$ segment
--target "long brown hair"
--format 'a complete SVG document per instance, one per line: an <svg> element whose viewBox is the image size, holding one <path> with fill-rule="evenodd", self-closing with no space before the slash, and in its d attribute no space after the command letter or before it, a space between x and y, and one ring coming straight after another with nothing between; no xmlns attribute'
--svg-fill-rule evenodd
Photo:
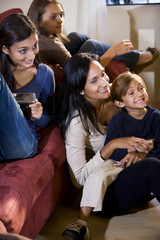
<svg viewBox="0 0 160 240"><path fill-rule="evenodd" d="M27 14L28 16L36 26L36 27L41 35L42 33L42 29L41 29L39 24L42 19L42 15L45 13L45 9L48 5L52 3L59 4L62 8L64 11L63 5L59 2L61 1L55 0L33 0L30 6ZM58 34L55 34L55 36L59 38L62 42L67 41L69 41L69 39L62 33Z"/></svg>

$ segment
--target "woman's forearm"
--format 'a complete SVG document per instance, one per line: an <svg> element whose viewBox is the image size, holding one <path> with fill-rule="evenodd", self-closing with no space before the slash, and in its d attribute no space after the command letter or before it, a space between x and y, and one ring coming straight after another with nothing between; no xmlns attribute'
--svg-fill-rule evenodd
<svg viewBox="0 0 160 240"><path fill-rule="evenodd" d="M116 141L114 140L112 140L106 144L100 151L100 156L101 154L102 159L106 160L110 158L110 157L117 148L116 147Z"/></svg>
<svg viewBox="0 0 160 240"><path fill-rule="evenodd" d="M127 149L128 152L142 152L147 154L149 152L150 146L150 142L144 139L135 137L126 137L122 138L117 138L108 142L100 151L100 153L101 157L105 160L109 158L116 149Z"/></svg>
<svg viewBox="0 0 160 240"><path fill-rule="evenodd" d="M103 67L105 68L112 59L116 56L113 50L112 51L112 47L106 51L100 58L100 62Z"/></svg>

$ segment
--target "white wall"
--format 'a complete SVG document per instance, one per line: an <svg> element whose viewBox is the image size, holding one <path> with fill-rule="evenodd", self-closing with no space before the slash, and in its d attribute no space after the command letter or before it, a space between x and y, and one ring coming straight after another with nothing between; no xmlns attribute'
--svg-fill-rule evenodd
<svg viewBox="0 0 160 240"><path fill-rule="evenodd" d="M66 34L68 34L73 31L76 31L77 29L77 24L78 8L78 1L80 0L60 0L60 1L62 4L64 8L65 12L65 16L64 29Z"/></svg>
<svg viewBox="0 0 160 240"><path fill-rule="evenodd" d="M9 9L14 8L21 8L24 12L26 14L30 5L32 1L33 0L0 0L0 12L2 12Z"/></svg>

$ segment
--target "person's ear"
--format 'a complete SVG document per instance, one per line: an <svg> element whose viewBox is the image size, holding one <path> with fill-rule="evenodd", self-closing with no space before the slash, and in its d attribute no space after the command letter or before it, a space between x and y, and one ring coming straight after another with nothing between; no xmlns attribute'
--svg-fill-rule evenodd
<svg viewBox="0 0 160 240"><path fill-rule="evenodd" d="M84 91L83 89L80 93L80 95L84 95Z"/></svg>
<svg viewBox="0 0 160 240"><path fill-rule="evenodd" d="M117 107L121 108L125 107L125 103L124 102L115 100L114 103Z"/></svg>
<svg viewBox="0 0 160 240"><path fill-rule="evenodd" d="M9 54L9 51L7 47L3 45L2 50L5 54Z"/></svg>

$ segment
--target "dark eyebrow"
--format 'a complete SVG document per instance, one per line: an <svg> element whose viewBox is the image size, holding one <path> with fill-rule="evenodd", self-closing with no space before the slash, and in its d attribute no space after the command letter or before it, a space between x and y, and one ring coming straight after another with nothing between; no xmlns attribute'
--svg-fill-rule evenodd
<svg viewBox="0 0 160 240"><path fill-rule="evenodd" d="M51 15L64 14L65 14L64 11L59 11L61 12L51 12Z"/></svg>
<svg viewBox="0 0 160 240"><path fill-rule="evenodd" d="M29 47L23 46L22 46L17 49L27 49Z"/></svg>
<svg viewBox="0 0 160 240"><path fill-rule="evenodd" d="M97 79L98 77L96 74L93 78L87 79L90 81ZM104 67L101 72L101 75L104 71L105 73L105 71Z"/></svg>
<svg viewBox="0 0 160 240"><path fill-rule="evenodd" d="M17 49L28 49L28 47L26 46L22 46ZM32 45L34 46L34 45L39 43L39 40L35 41L36 42Z"/></svg>
<svg viewBox="0 0 160 240"><path fill-rule="evenodd" d="M139 81L138 86L140 85L144 86L144 85L141 81L140 83Z"/></svg>
<svg viewBox="0 0 160 240"><path fill-rule="evenodd" d="M130 90L134 89L132 88L134 87L129 87L127 91Z"/></svg>
<svg viewBox="0 0 160 240"><path fill-rule="evenodd" d="M93 77L87 80L89 80L90 83L92 80L96 80L97 78L97 76L95 76Z"/></svg>

